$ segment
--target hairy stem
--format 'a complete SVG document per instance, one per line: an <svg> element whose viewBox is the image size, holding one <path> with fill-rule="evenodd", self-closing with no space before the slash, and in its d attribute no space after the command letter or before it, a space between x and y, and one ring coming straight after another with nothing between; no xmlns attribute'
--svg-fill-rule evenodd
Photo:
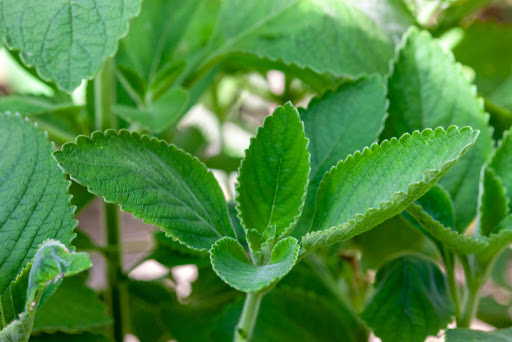
<svg viewBox="0 0 512 342"><path fill-rule="evenodd" d="M235 329L234 338L234 342L246 342L251 340L252 334L255 327L260 305L264 293L247 293L246 298L241 316L238 324Z"/></svg>
<svg viewBox="0 0 512 342"><path fill-rule="evenodd" d="M443 258L446 269L447 276L450 293L455 305L455 317L458 318L460 317L460 310L461 312L459 293L455 277L455 259L453 253L445 249L443 252Z"/></svg>
<svg viewBox="0 0 512 342"><path fill-rule="evenodd" d="M116 342L122 342L124 339L123 311L125 294L122 282L123 276L121 260L120 231L117 205L105 202L104 208L106 236L107 244L106 248L107 254L107 268L109 288L110 310L114 319L112 336ZM110 59L105 62L103 68L95 79L94 90L95 125L97 130L104 130L110 128L116 128L117 122L115 115L110 111L115 98L114 69L113 61Z"/></svg>

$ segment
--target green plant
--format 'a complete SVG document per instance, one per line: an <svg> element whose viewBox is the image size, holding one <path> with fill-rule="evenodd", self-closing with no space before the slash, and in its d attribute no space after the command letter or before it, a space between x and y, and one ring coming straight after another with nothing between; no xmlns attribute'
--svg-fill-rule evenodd
<svg viewBox="0 0 512 342"><path fill-rule="evenodd" d="M512 235L512 104L512 54L507 43L512 31L512 10L506 1L354 0L287 0L283 1L191 0L62 1L4 0L0 3L0 34L3 39L5 68L18 76L5 80L5 94L0 100L0 341L123 341L129 332L141 342L182 341L368 341L370 331L384 341L424 341L428 335L444 334L447 341L498 341L510 339L512 284L509 279ZM120 210L157 227L150 250L144 242L144 256L128 268L122 259L132 246L123 246ZM77 227L76 214L89 215L87 207L97 196L103 199L105 244L89 237L90 227ZM86 273L61 281L92 266L84 251L106 261L106 287L91 286ZM188 294L181 294L175 271L182 265L194 265L198 275ZM168 273L151 280L139 280L132 274L148 260L157 261ZM476 317L501 330L487 333L468 329ZM243 146L229 135L233 126L254 137ZM200 119L187 124L197 108L207 113L208 125ZM278 69L281 89L273 88Z"/></svg>

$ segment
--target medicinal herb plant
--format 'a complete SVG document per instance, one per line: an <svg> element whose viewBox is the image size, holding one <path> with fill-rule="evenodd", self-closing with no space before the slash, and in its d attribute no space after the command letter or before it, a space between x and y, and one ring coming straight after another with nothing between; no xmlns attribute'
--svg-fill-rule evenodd
<svg viewBox="0 0 512 342"><path fill-rule="evenodd" d="M67 1L3 0L0 4L0 30L7 78L0 84L0 205L0 341L140 342L181 341L369 341L371 332L384 342L403 341L420 342L433 335L448 342L512 340L512 284L511 280L512 204L512 9L507 1L307 0L186 0ZM155 228L150 245L146 241L138 259L127 267L121 211ZM105 243L98 242L87 223L94 202L103 205ZM184 295L177 271L190 264L198 275ZM138 278L135 272L150 260L166 271L149 279ZM476 318L497 329L489 332L475 329ZM251 139L231 139L240 130ZM93 281L98 273L105 285Z"/></svg>

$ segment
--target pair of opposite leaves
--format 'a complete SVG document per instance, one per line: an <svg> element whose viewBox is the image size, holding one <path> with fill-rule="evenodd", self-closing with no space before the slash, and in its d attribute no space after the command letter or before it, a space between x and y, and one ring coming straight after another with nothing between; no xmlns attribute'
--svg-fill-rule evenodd
<svg viewBox="0 0 512 342"><path fill-rule="evenodd" d="M295 237L288 237L301 214L308 188L310 169L310 156L307 137L298 111L289 102L269 116L252 141L241 166L236 201L243 232L233 229L227 209L223 194L212 173L196 158L162 141L126 131L94 132L91 138L79 136L74 143L66 144L54 154L61 167L78 182L87 186L90 192L104 197L106 201L116 203L135 216L160 227L169 235L191 248L210 250L213 268L226 283L244 292L259 292L267 289L288 273L297 260L300 246ZM302 245L307 250L348 239L369 229L402 211L431 188L467 150L479 134L468 127L460 129L453 126L446 130L442 129L418 131L376 144L341 161L323 176L316 193L315 210L309 219L311 231L302 237ZM245 232L252 254L264 251L265 256L260 265L250 261L242 245Z"/></svg>

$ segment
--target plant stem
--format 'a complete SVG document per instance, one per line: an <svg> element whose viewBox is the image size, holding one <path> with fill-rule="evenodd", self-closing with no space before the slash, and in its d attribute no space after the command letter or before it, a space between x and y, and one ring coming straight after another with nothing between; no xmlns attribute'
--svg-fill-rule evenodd
<svg viewBox="0 0 512 342"><path fill-rule="evenodd" d="M445 264L448 281L450 293L455 305L455 317L459 319L461 309L460 304L459 292L455 278L455 259L453 253L444 248L443 254L444 264Z"/></svg>
<svg viewBox="0 0 512 342"><path fill-rule="evenodd" d="M0 330L1 330L6 326L7 326L6 320L5 318L5 314L3 308L1 295L0 298Z"/></svg>
<svg viewBox="0 0 512 342"><path fill-rule="evenodd" d="M264 294L262 293L247 293L242 314L238 323L235 329L234 338L234 342L247 342L251 340L252 335L256 322L258 314L261 301Z"/></svg>
<svg viewBox="0 0 512 342"><path fill-rule="evenodd" d="M469 290L467 294L464 310L461 315L457 322L457 327L465 328L469 328L472 321L476 314L479 302L481 289L481 283L474 283L469 285Z"/></svg>
<svg viewBox="0 0 512 342"><path fill-rule="evenodd" d="M112 334L115 341L122 342L124 338L123 309L126 297L122 280L124 279L122 268L121 258L120 231L117 205L110 203L104 203L104 211L106 235L107 244L106 248L108 281L109 285L110 310L114 321ZM105 63L102 69L94 81L94 95L95 125L97 130L104 130L110 128L116 128L117 122L115 115L110 111L115 98L114 87L114 67L112 59L108 59Z"/></svg>

